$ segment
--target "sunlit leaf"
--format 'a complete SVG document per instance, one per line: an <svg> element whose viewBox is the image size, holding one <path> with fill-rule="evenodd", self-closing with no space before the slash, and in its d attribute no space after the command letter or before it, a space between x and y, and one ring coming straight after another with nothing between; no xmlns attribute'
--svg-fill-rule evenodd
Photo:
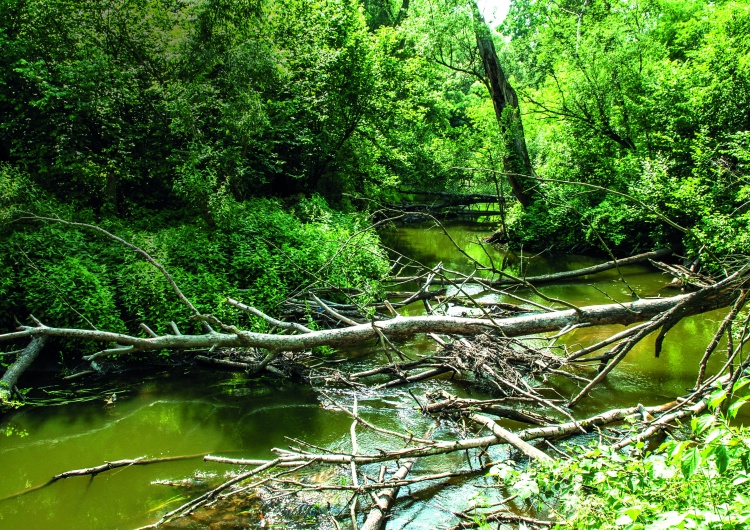
<svg viewBox="0 0 750 530"><path fill-rule="evenodd" d="M717 468L720 474L725 473L729 466L730 459L728 450L725 445L721 445L716 448L715 455Z"/></svg>
<svg viewBox="0 0 750 530"><path fill-rule="evenodd" d="M714 410L726 399L727 395L725 390L718 390L709 395L708 402L708 407L710 410Z"/></svg>
<svg viewBox="0 0 750 530"><path fill-rule="evenodd" d="M701 434L716 421L714 415L707 414L694 419L691 423L693 430L696 434Z"/></svg>
<svg viewBox="0 0 750 530"><path fill-rule="evenodd" d="M688 478L692 476L700 465L701 461L701 454L699 448L694 447L683 454L681 460L681 469L685 477Z"/></svg>
<svg viewBox="0 0 750 530"><path fill-rule="evenodd" d="M707 436L704 443L706 444L710 444L717 439L724 435L726 431L724 429L720 428L715 428L717 429L712 430Z"/></svg>
<svg viewBox="0 0 750 530"><path fill-rule="evenodd" d="M748 400L744 399L739 399L731 404L727 411L727 414L730 419L734 419L736 416L739 410Z"/></svg>
<svg viewBox="0 0 750 530"><path fill-rule="evenodd" d="M688 446L689 442L683 441L676 444L672 449L670 453L670 458L675 459L680 458L685 448Z"/></svg>

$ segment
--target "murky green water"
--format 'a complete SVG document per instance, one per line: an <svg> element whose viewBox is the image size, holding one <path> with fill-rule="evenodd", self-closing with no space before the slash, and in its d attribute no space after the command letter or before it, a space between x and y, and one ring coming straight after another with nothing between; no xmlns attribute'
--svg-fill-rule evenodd
<svg viewBox="0 0 750 530"><path fill-rule="evenodd" d="M694 385L699 360L727 310L718 310L683 320L669 332L659 359L654 354L655 334L642 341L591 395L576 407L576 415L583 416L611 407L632 405L640 402L646 405L661 403L682 394ZM623 283L617 271L613 270L553 285L541 285L538 291L551 298L560 299L579 306L633 301L630 287L641 297L673 296L681 292L668 286L672 278L646 265L634 265L620 268L629 286ZM503 260L511 274L531 276L592 266L606 259L575 255L532 255L519 252L503 252L479 243L480 238L492 232L492 225L457 225L447 228L453 240L476 260L486 266L492 260L497 267ZM384 235L385 243L421 263L433 265L442 260L444 268L469 273L475 268L455 248L448 238L439 229L415 226L398 228ZM624 325L576 329L557 343L572 348L591 345L617 331L624 330ZM525 289L507 289L518 296L543 304L550 305L547 301ZM486 295L478 299L513 303L520 303L511 296ZM716 369L721 365L722 353L717 351L708 367Z"/></svg>
<svg viewBox="0 0 750 530"><path fill-rule="evenodd" d="M3 465L0 499L44 483L57 473L126 458L196 455L186 460L116 469L93 477L71 477L25 495L0 501L0 529L72 529L133 528L153 522L164 513L220 482L231 467L202 462L202 454L269 459L272 447L287 447L287 435L321 446L349 450L349 417L321 403L321 398L309 388L266 380L249 380L240 375L194 369L188 373L135 378L113 404L102 399L56 407L27 409L0 419L0 461ZM697 362L724 312L720 311L687 319L670 332L659 360L654 358L652 343L639 346L575 411L584 416L610 407L660 403L683 393L694 384ZM466 483L428 484L404 490L390 528L436 528L453 520L450 511L463 509L470 497L493 495L481 486L486 478ZM498 252L477 242L492 231L492 226L454 225L448 228L456 241L481 263L505 261L518 274L533 275L596 264L600 260L581 256L531 256ZM441 260L445 268L466 271L473 269L439 230L413 226L389 230L383 234L387 244L414 259L431 266ZM381 426L423 432L431 421L415 412L415 400L403 389L382 392L359 392L357 401L364 416ZM541 288L544 294L581 305L631 300L629 292L614 270L589 278ZM676 292L663 289L670 279L643 266L624 268L628 283L642 296L671 296ZM416 473L430 473L446 467L453 469L467 465L465 454L427 460ZM611 329L578 329L564 338L565 345L590 344L610 333ZM219 514L213 519L212 528L255 527L260 521L251 509L246 518L223 523ZM368 435L361 436L362 452L384 446L384 440ZM194 478L194 489L178 488L153 482ZM439 382L427 381L412 388L416 397L439 387ZM350 406L352 391L334 391L339 401ZM382 360L376 353L359 362L364 366ZM428 341L415 341L413 348L423 350L433 347ZM469 389L450 383L451 391L465 395ZM448 437L450 426L443 426L436 435ZM516 294L544 302L523 289ZM414 314L423 311L417 303L408 309ZM265 504L264 512L273 511L273 502ZM207 527L205 518L192 526ZM501 300L516 303L509 296Z"/></svg>

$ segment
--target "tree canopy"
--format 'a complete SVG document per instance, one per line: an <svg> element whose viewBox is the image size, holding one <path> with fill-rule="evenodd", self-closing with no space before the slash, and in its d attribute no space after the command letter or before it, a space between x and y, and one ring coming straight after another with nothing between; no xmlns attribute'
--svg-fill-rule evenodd
<svg viewBox="0 0 750 530"><path fill-rule="evenodd" d="M3 217L12 221L21 210L107 225L152 240L180 241L175 229L224 250L183 252L193 268L215 270L231 248L264 245L255 235L235 244L239 225L257 214L272 220L267 249L285 248L294 231L280 212L307 197L324 212L328 203L345 212L366 210L407 190L491 194L519 200L503 222L509 242L525 246L632 251L667 245L694 258L703 252L717 268L718 258L740 253L747 247L750 191L747 174L750 122L749 41L750 3L664 0L515 1L505 22L494 32L481 19L475 4L464 0L356 1L135 0L86 2L11 0L0 5L0 84L0 147ZM54 307L35 275L81 277L113 286L96 299L131 316L139 312L122 291L122 270L108 280L82 249L90 242L16 221L2 229L6 320L21 308ZM222 266L222 292L245 288L252 270ZM330 213L318 217L335 233L352 218ZM285 293L293 283L288 275L273 282ZM52 264L61 251L76 264ZM283 265L269 265L266 272L277 275Z"/></svg>

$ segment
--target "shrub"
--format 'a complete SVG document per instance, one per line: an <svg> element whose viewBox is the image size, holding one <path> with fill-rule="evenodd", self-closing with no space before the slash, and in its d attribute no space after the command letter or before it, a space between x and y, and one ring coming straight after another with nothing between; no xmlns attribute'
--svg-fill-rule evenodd
<svg viewBox="0 0 750 530"><path fill-rule="evenodd" d="M607 446L577 447L575 458L546 465L533 466L524 471L505 466L496 467L492 473L509 484L512 490L539 510L550 514L560 522L554 528L643 530L676 529L745 529L750 521L750 430L730 424L747 398L739 398L726 409L726 413L707 414L693 419L690 426L690 438L684 441L668 440L655 453L644 452L643 443L638 444L639 452L629 455L614 451ZM709 407L715 411L727 397L727 391L719 388L709 397ZM734 392L748 384L750 380L745 379L735 385Z"/></svg>

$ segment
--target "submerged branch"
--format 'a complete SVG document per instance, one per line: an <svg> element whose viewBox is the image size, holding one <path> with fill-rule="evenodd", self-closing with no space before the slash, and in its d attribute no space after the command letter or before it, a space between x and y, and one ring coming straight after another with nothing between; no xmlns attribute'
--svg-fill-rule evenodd
<svg viewBox="0 0 750 530"><path fill-rule="evenodd" d="M154 464L186 460L204 457L207 453L198 453L200 454L169 456L171 457L148 458L143 457L106 462L98 466L67 471L56 475L43 484L30 488L4 498L0 500L7 500L33 492L48 486L60 480L80 476L88 476L93 477L104 472L124 467L149 465Z"/></svg>

